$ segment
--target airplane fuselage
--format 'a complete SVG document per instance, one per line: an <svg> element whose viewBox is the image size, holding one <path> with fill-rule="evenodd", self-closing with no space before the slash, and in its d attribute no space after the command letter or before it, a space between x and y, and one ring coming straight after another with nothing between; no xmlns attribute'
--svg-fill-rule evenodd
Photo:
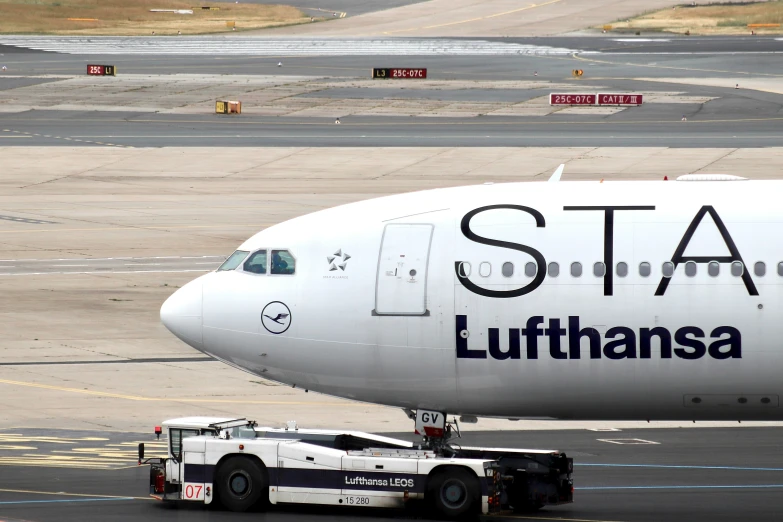
<svg viewBox="0 0 783 522"><path fill-rule="evenodd" d="M239 248L246 252L286 250L295 260L294 274L253 273L239 268L206 274L182 294L201 295L201 335L179 336L200 350L261 377L323 393L375 403L481 416L589 419L780 420L783 361L783 210L778 201L783 182L669 182L625 182L515 183L444 189L389 197L347 205L294 219L260 232Z"/></svg>

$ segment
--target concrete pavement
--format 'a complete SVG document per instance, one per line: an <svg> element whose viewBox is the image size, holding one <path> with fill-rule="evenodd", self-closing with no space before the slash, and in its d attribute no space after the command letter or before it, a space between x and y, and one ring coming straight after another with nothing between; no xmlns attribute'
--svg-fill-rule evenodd
<svg viewBox="0 0 783 522"><path fill-rule="evenodd" d="M647 11L665 8L675 4L672 0L545 0L534 3L521 3L515 0L431 0L423 2L323 23L288 27L255 33L255 34L329 36L453 36L457 37L476 36L496 36L500 37L560 35L611 22L620 18L628 18Z"/></svg>
<svg viewBox="0 0 783 522"><path fill-rule="evenodd" d="M0 343L0 428L57 426L87 430L97 427L144 432L164 418L192 414L245 415L266 424L280 425L293 417L305 426L339 426L378 431L408 431L410 422L400 410L349 402L272 384L217 362L192 359L202 356L167 333L157 317L161 303L176 289L198 274L184 270L209 269L214 261L231 253L246 238L267 226L305 213L351 201L407 191L486 182L545 180L559 163L567 163L564 180L660 179L698 171L733 173L760 179L776 178L783 148L748 149L594 148L276 148L185 148L137 149L66 147L1 147L0 205L5 215L22 219L0 221L0 265L21 268L35 265L49 267L47 273L0 277L0 330L6 333ZM520 429L646 426L642 423L571 423L482 419L467 429ZM178 257L171 273L122 264L156 263L160 257ZM61 264L87 267L52 267Z"/></svg>

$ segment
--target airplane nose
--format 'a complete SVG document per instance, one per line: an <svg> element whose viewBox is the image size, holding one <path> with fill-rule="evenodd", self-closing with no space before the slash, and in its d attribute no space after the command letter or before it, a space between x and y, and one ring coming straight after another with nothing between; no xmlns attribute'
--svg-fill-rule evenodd
<svg viewBox="0 0 783 522"><path fill-rule="evenodd" d="M189 345L199 350L203 349L202 320L202 292L203 284L200 278L186 284L169 297L163 304L160 310L161 321L167 329L180 339Z"/></svg>

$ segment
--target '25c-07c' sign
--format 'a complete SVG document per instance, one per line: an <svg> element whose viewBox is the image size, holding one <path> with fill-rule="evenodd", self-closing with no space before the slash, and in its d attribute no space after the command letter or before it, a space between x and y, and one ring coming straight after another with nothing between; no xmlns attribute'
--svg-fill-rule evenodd
<svg viewBox="0 0 783 522"><path fill-rule="evenodd" d="M372 79L427 79L427 68L373 68L372 73Z"/></svg>
<svg viewBox="0 0 783 522"><path fill-rule="evenodd" d="M616 106L620 105L631 106L637 106L643 104L643 95L639 94L619 94L601 93L597 94L579 93L552 93L550 96L550 105L573 105L592 106L596 105L601 106Z"/></svg>

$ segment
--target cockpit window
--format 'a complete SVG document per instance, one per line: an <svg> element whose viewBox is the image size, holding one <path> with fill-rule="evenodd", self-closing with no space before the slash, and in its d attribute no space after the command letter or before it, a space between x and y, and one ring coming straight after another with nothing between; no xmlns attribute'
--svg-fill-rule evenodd
<svg viewBox="0 0 783 522"><path fill-rule="evenodd" d="M243 267L244 271L257 274L266 274L267 264L267 250L261 250L252 254L244 263Z"/></svg>
<svg viewBox="0 0 783 522"><path fill-rule="evenodd" d="M218 269L218 271L228 271L236 269L243 260L244 260L248 253L248 251L237 250L227 259L224 262Z"/></svg>
<svg viewBox="0 0 783 522"><path fill-rule="evenodd" d="M271 274L275 274L290 275L295 273L295 260L288 250L272 250L272 255Z"/></svg>

